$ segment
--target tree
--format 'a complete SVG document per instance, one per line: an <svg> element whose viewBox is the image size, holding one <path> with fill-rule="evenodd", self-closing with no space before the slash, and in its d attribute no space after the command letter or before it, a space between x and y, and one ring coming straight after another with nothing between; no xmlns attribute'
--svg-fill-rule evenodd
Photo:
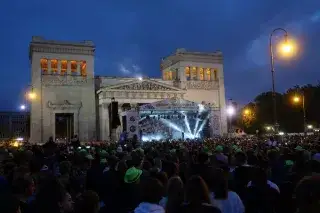
<svg viewBox="0 0 320 213"><path fill-rule="evenodd" d="M299 95L301 98L303 94L305 98L305 107L307 123L316 126L320 123L320 82L316 85L312 85L310 84L302 86L298 85L288 89L284 94L276 93L277 121L280 126L280 130L287 132L303 132L303 111L302 102L296 103L293 102L293 97ZM266 126L274 124L273 113L273 101L272 92L264 92L255 97L254 102L249 103L242 109L242 113L239 113L238 118L238 125L242 127L247 133L255 133L256 130L264 131ZM244 113L246 109L250 109L250 114L245 115Z"/></svg>

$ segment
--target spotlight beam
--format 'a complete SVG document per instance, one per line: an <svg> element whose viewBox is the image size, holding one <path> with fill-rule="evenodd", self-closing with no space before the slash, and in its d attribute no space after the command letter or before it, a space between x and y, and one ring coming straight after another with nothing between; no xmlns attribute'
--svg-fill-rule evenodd
<svg viewBox="0 0 320 213"><path fill-rule="evenodd" d="M189 120L188 122L187 115L183 112L180 113L185 116L184 117L185 124L187 128L189 134L192 134L190 127Z"/></svg>
<svg viewBox="0 0 320 213"><path fill-rule="evenodd" d="M207 116L203 121L198 130L196 134L196 138L199 134L201 130L202 131L208 119L210 118L210 114L207 115Z"/></svg>

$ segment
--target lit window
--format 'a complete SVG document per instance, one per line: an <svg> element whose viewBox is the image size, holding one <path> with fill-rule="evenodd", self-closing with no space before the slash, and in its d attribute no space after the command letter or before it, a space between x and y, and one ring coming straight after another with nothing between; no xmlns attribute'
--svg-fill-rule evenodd
<svg viewBox="0 0 320 213"><path fill-rule="evenodd" d="M168 72L166 70L164 74L165 74L165 80L168 80L169 79Z"/></svg>
<svg viewBox="0 0 320 213"><path fill-rule="evenodd" d="M186 67L185 70L185 75L187 80L190 80L190 67Z"/></svg>
<svg viewBox="0 0 320 213"><path fill-rule="evenodd" d="M41 59L40 62L41 69L42 73L45 73L46 74L48 70L48 60L46 59Z"/></svg>
<svg viewBox="0 0 320 213"><path fill-rule="evenodd" d="M57 74L58 70L58 61L56 59L52 59L54 60L51 60L51 69L53 74Z"/></svg>
<svg viewBox="0 0 320 213"><path fill-rule="evenodd" d="M207 80L211 80L211 72L210 68L207 68L206 70Z"/></svg>
<svg viewBox="0 0 320 213"><path fill-rule="evenodd" d="M199 73L200 71L200 80L204 80L204 69L202 68L201 67Z"/></svg>
<svg viewBox="0 0 320 213"><path fill-rule="evenodd" d="M77 71L77 63L78 62L74 61L69 62L71 63L71 74L74 75L78 74Z"/></svg>
<svg viewBox="0 0 320 213"><path fill-rule="evenodd" d="M168 80L168 74L165 70L164 75L164 80Z"/></svg>
<svg viewBox="0 0 320 213"><path fill-rule="evenodd" d="M63 75L66 75L67 73L67 61L66 60L62 60L61 63L61 73L59 74Z"/></svg>
<svg viewBox="0 0 320 213"><path fill-rule="evenodd" d="M197 76L197 69L198 68L194 67L192 69L192 79L195 80L196 80Z"/></svg>
<svg viewBox="0 0 320 213"><path fill-rule="evenodd" d="M81 61L81 66L80 64L81 72L81 76L87 77L85 76L87 76L86 65L86 61Z"/></svg>

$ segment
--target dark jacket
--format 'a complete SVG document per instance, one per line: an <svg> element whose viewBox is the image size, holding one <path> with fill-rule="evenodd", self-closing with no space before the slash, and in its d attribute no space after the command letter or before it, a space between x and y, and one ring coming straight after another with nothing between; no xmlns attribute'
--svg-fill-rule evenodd
<svg viewBox="0 0 320 213"><path fill-rule="evenodd" d="M221 211L217 208L209 204L204 203L199 205L183 204L180 208L179 213L221 213Z"/></svg>

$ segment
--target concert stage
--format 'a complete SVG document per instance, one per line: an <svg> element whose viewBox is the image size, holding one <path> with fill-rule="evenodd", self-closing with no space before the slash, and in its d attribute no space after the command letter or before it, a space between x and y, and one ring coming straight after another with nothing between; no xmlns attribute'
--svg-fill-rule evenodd
<svg viewBox="0 0 320 213"><path fill-rule="evenodd" d="M124 129L128 134L128 138L132 138L135 134L143 141L150 141L154 140L158 141L163 140L169 140L205 138L212 136L213 130L212 121L214 109L207 105L176 98L171 98L140 106L136 109L129 110L122 113L122 122Z"/></svg>

